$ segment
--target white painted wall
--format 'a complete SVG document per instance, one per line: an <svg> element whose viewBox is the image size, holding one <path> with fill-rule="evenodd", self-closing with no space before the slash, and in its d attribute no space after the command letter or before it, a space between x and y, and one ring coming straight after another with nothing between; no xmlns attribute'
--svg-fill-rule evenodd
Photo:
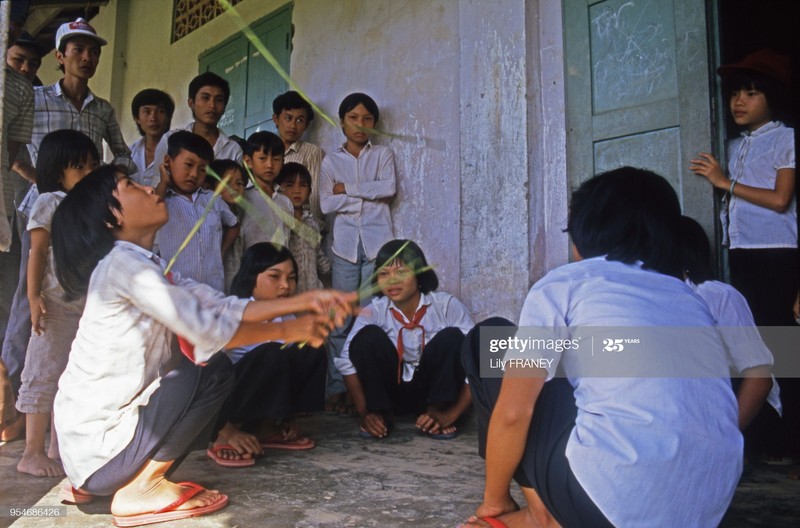
<svg viewBox="0 0 800 528"><path fill-rule="evenodd" d="M340 100L352 91L369 93L382 109L379 128L393 135L374 139L393 148L398 162L399 191L393 207L396 236L417 240L440 276L441 288L458 296L470 307L478 320L495 313L515 320L527 289L544 271L566 261L566 237L552 226L566 216L566 177L563 156L563 62L561 58L560 8L554 9L551 1L497 0L295 0L292 17L295 28L290 75L335 120ZM92 22L102 37L110 39L91 87L101 97L109 98L118 110L123 132L131 142L138 137L129 110L130 99L142 88L162 88L176 98L175 126L190 120L186 89L198 70L198 55L233 35L237 29L232 18L224 14L178 42L169 44L172 0L112 0ZM287 3L282 0L244 0L235 8L247 23L258 20ZM307 138L330 150L343 141L341 131L317 118Z"/></svg>

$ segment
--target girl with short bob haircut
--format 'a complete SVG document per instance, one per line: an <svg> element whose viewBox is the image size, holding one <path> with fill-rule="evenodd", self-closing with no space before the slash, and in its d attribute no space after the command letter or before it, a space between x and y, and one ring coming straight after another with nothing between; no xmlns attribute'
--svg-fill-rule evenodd
<svg viewBox="0 0 800 528"><path fill-rule="evenodd" d="M678 347L657 338L645 339L635 348L636 359L648 366L686 365L702 354L703 376L675 376L673 370L659 370L647 377L630 374L614 378L595 375L600 351L583 346L562 350L531 350L524 357L545 368L509 364L500 377L480 377L481 355L478 328L468 335L463 357L478 417L480 451L487 461L484 500L465 526L473 527L526 526L602 527L619 526L717 526L728 506L742 470L742 438L737 426L737 407L729 379L725 348L716 332L698 332L697 347ZM576 261L549 272L529 290L520 315L520 331L537 328L586 336L587 327L631 327L631 333L647 327L708 327L716 325L705 303L680 279L680 249L676 244L680 207L676 193L665 179L647 170L624 167L587 179L572 195L568 225ZM509 492L512 479L520 485L528 506L521 511ZM513 337L518 332L510 322L495 317L477 327L505 327ZM520 351L510 349L505 357L516 357Z"/></svg>
<svg viewBox="0 0 800 528"><path fill-rule="evenodd" d="M173 483L167 478L195 444L209 442L218 411L233 387L232 367L226 355L216 353L223 348L276 339L320 345L332 327L351 313L355 295L318 291L275 301L251 301L225 296L209 286L166 272L166 262L151 252L156 232L169 219L166 205L151 187L143 187L111 167L98 169L76 185L58 209L54 221L53 242L62 285L72 295L86 295L86 306L55 401L55 420L65 472L72 484L71 501L86 502L94 495L113 495L111 510L116 526L132 526L207 514L225 507L228 497L194 483ZM194 346L185 356L174 352L171 343L176 333ZM311 312L292 321L263 323L276 317L297 312Z"/></svg>
<svg viewBox="0 0 800 528"><path fill-rule="evenodd" d="M456 421L470 405L470 397L459 355L464 335L473 325L469 311L456 297L444 292L438 292L438 278L419 246L411 240L391 240L378 250L375 264L377 270L372 281L377 296L356 319L346 341L341 357L335 359L361 420L360 436L383 438L391 431L394 412L415 414L417 429L436 439L450 439L456 435Z"/></svg>
<svg viewBox="0 0 800 528"><path fill-rule="evenodd" d="M214 444L207 452L208 456L221 466L238 467L253 465L255 456L268 449L306 450L315 447L315 441L302 435L292 418L295 414L321 411L323 406L326 370L326 351L321 347L287 344L279 339L226 350L234 365L236 383L233 392L223 406L218 423L220 431ZM298 271L296 262L286 247L270 243L256 243L245 251L240 269L234 277L231 290L232 294L240 298L258 301L267 301L293 297L296 291ZM271 320L277 322L293 319L292 314Z"/></svg>

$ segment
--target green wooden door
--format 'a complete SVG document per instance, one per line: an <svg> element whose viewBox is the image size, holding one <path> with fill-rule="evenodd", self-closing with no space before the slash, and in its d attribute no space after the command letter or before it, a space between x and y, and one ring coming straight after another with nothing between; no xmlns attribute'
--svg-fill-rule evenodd
<svg viewBox="0 0 800 528"><path fill-rule="evenodd" d="M261 130L273 130L271 101L287 89L287 84L261 55L254 44L242 34L238 34L199 56L200 72L212 71L227 79L231 86L231 97L224 115L219 124L220 128L228 135L234 134L245 138L251 133ZM256 22L251 26L254 33L276 59L285 71L289 71L291 36L291 6L289 5Z"/></svg>
<svg viewBox="0 0 800 528"><path fill-rule="evenodd" d="M572 188L594 174L623 165L629 165L651 169L665 176L678 191L685 213L697 219L713 234L714 214L713 195L706 181L688 171L689 160L700 151L711 151L712 138L705 2L701 0L564 0L564 27L567 70L567 148L569 181Z"/></svg>

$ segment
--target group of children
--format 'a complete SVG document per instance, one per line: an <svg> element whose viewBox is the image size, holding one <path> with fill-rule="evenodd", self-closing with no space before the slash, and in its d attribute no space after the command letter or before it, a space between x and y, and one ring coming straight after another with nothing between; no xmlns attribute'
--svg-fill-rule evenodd
<svg viewBox="0 0 800 528"><path fill-rule="evenodd" d="M478 417L481 455L488 461L484 502L468 522L471 526L525 526L556 521L565 526L602 526L640 523L702 525L720 520L741 473L742 430L755 419L765 398L780 408L769 372L773 357L754 330L739 342L708 341L707 362L745 377L735 395L726 379L612 379L581 376L583 357L567 351L548 368L495 380L480 377L478 335L468 308L454 296L438 290L438 276L415 241L395 239L390 207L397 188L392 149L371 143L370 132L380 119L377 103L365 93L350 93L338 108L345 143L328 154L301 139L315 112L297 92L283 93L272 102L277 134L259 130L240 142L216 128L231 94L227 81L208 71L191 81L188 97L194 120L183 129L169 130L175 105L167 93L150 88L136 95L131 112L142 137L131 149L139 171L129 176L115 166L100 167L96 144L81 132L60 129L43 136L36 166L38 193L28 224L31 248L26 270L32 329L16 407L26 414L26 446L18 470L41 476L67 475L71 484L62 497L75 504L113 493L111 510L119 527L206 514L226 506L227 496L192 483L174 483L166 479L188 452L202 442L210 459L222 467L250 466L265 448L308 450L316 445L291 420L298 413L322 411L327 398L348 396L359 419L358 435L379 439L391 434L396 413L414 413L417 429L435 439L454 438L458 420L474 401ZM691 169L730 194L731 269L748 302L711 276L709 243L695 222L681 217L677 196L663 177L629 166L588 179L573 195L568 226L577 261L547 274L528 294L518 323L530 326L754 326L747 302L761 325L758 306L747 295L753 279L752 259L775 264L774 278L798 262L793 151L782 138L792 130L773 120L772 86L757 57L720 70L731 83L731 114L750 134L732 146L728 178L709 153L694 160ZM508 490L512 478L521 485L529 506L521 511ZM513 327L509 321L491 320L481 325ZM779 234L768 228L774 220L787 228ZM675 514L674 503L693 505ZM177 334L182 355L171 344ZM692 495L703 487L702 502Z"/></svg>

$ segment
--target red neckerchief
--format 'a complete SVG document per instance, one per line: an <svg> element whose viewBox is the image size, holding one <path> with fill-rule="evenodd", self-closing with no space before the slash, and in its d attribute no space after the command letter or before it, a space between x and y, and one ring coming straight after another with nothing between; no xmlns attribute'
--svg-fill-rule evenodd
<svg viewBox="0 0 800 528"><path fill-rule="evenodd" d="M390 308L390 311L393 316L402 326L398 332L397 346L398 360L398 383L402 381L403 358L404 351L403 340L403 330L411 330L417 328L422 329L422 337L421 348L425 347L425 329L420 323L426 312L429 305L425 305L417 310L410 322L406 322L401 312L394 308Z"/></svg>

